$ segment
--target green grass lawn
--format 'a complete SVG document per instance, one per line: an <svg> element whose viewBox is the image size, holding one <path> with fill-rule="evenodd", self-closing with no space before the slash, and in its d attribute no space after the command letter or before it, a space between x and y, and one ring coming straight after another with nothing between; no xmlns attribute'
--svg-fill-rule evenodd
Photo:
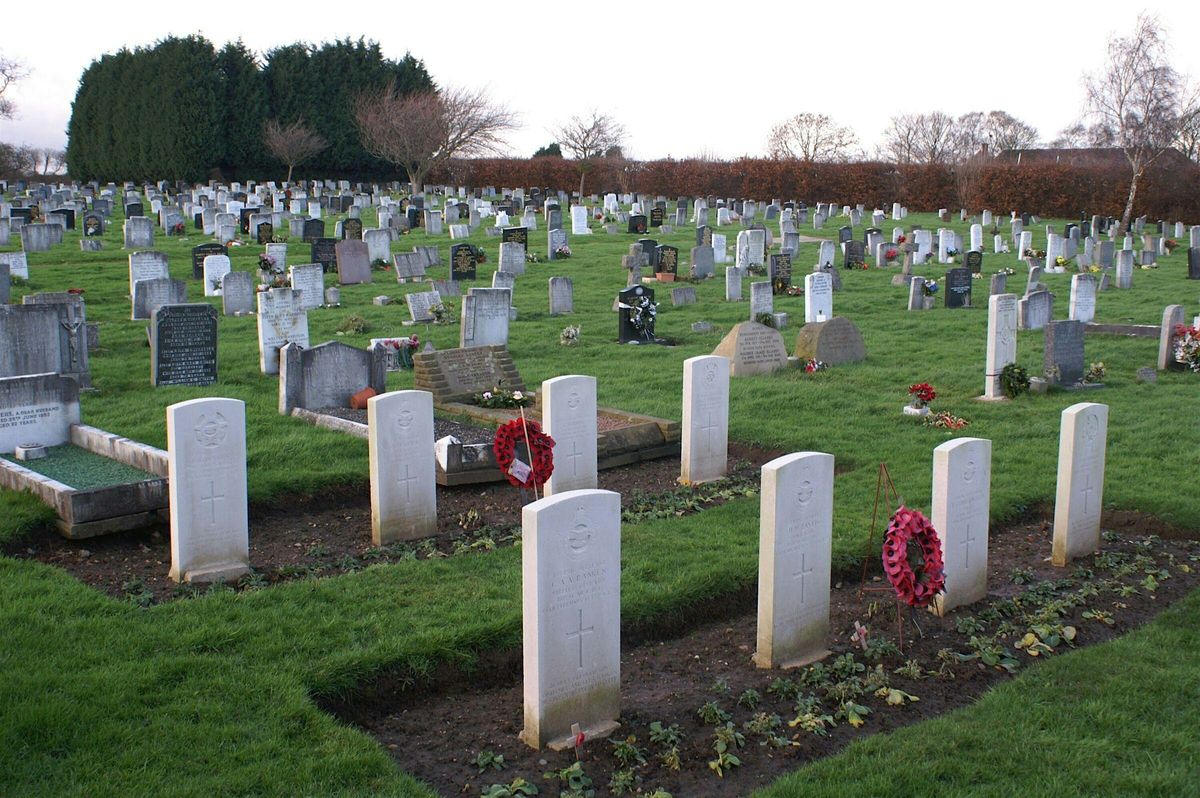
<svg viewBox="0 0 1200 798"><path fill-rule="evenodd" d="M0 557L0 791L6 795L423 794L370 738L343 727L315 708L309 696L348 690L386 670L418 678L446 662L469 666L478 652L520 645L519 550L511 548L475 555L373 567L355 574L293 583L241 595L220 594L143 609L101 596L57 569ZM1200 438L1194 410L1200 388L1195 375L1166 373L1153 385L1135 383L1135 369L1155 363L1156 340L1088 336L1087 360L1106 362L1108 389L1083 395L1061 392L994 405L975 402L983 387L987 279L975 282L975 309L907 313L907 290L890 286L890 272L846 272L833 308L863 330L869 360L809 376L796 371L733 381L729 432L734 439L783 449L828 451L836 455L834 550L841 559L860 553L868 532L878 464L884 460L909 504L929 505L931 449L951 436L900 417L909 383L930 381L940 393L935 405L972 421L963 433L993 440L992 520L998 524L1054 497L1059 413L1077 400L1110 404L1106 503L1192 529L1200 527L1200 498L1186 490ZM1200 716L1199 600L1196 595L1138 634L1037 666L970 709L862 744L783 780L769 794L909 794L933 784L972 794L1010 794L1014 785L1035 793L1184 794L1197 767L1195 735L1185 738L1185 719ZM165 448L165 406L200 396L229 396L246 401L250 500L279 500L367 482L367 443L276 414L277 380L259 374L254 318L220 318L219 382L204 388L152 388L144 322L129 322L128 271L117 218L106 234L102 253L79 252L76 232L52 252L30 255L31 280L13 294L85 287L89 321L100 321L102 348L91 357L95 391L82 397L84 423ZM658 334L680 341L676 348L619 346L611 299L626 281L619 259L636 235L571 237L572 260L530 265L516 287L510 349L528 386L570 372L598 376L600 404L678 419L683 359L712 351L728 328L749 316L748 302L726 303L720 277L697 286L699 305L671 308L669 284L661 286ZM623 527L623 617L629 626L667 617L750 586L756 577L757 499L744 499L686 518L645 522ZM365 346L370 337L417 333L441 349L457 345L458 326L402 327L405 305L373 306L371 297L419 289L377 271L375 285L342 287L342 308L309 312L310 338ZM1134 272L1134 290L1099 294L1097 321L1158 324L1165 304L1183 303L1190 319L1197 311L1200 284L1186 282L1186 255L1179 250L1156 270ZM0 541L16 539L50 514L29 497L0 491ZM184 240L158 236L155 243L170 256L172 276L189 280L189 300L203 301L201 281L191 281L190 248L207 240L194 232ZM555 319L547 315L547 277L573 277L576 314ZM1017 362L1041 373L1041 332L1020 332ZM1024 268L1014 256L988 255L983 270L1018 267L1009 284L1017 294L1024 289ZM1059 318L1066 317L1070 275L1046 275ZM500 242L480 232L471 239L489 253L477 285L488 285ZM789 347L803 313L803 299L782 297L775 309L790 312ZM336 337L335 330L353 313L372 325L363 335ZM234 269L252 271L260 246L233 249ZM797 282L816 260L817 244L803 244L796 261ZM583 328L579 347L561 348L557 334L568 323ZM691 227L659 239L686 252L695 241ZM431 240L417 231L392 246L397 252ZM308 246L297 242L288 254L291 265L308 261ZM389 375L390 388L411 387L411 372ZM903 225L940 226L933 215L913 215ZM531 249L545 253L545 230L531 233ZM714 333L692 334L697 319L716 324ZM1045 226L1033 225L1035 246L1044 247ZM915 271L940 278L946 268L931 265ZM893 776L881 758L902 763Z"/></svg>

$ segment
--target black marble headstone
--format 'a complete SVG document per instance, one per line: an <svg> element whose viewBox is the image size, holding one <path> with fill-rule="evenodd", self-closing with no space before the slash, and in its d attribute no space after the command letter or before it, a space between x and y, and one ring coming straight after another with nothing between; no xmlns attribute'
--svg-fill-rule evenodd
<svg viewBox="0 0 1200 798"><path fill-rule="evenodd" d="M347 219L342 222L342 240L362 240L363 225L360 219Z"/></svg>
<svg viewBox="0 0 1200 798"><path fill-rule="evenodd" d="M501 234L501 243L519 243L528 248L528 228L523 227L507 227L502 229Z"/></svg>
<svg viewBox="0 0 1200 798"><path fill-rule="evenodd" d="M217 311L212 305L205 303L192 304L173 304L160 306L153 311L150 326L152 385L209 385L217 381Z"/></svg>
<svg viewBox="0 0 1200 798"><path fill-rule="evenodd" d="M712 246L712 229L707 225L701 225L696 228L696 246Z"/></svg>
<svg viewBox="0 0 1200 798"><path fill-rule="evenodd" d="M769 260L769 275L772 285L773 294L779 295L786 294L792 280L792 255L786 254L771 254Z"/></svg>
<svg viewBox="0 0 1200 798"><path fill-rule="evenodd" d="M630 319L638 314L638 309L644 306L654 304L654 290L641 285L635 285L622 290L618 296L619 342L628 343L632 341L651 342L655 341L655 313L647 309L642 310L640 316L644 320L643 329L639 330Z"/></svg>
<svg viewBox="0 0 1200 798"><path fill-rule="evenodd" d="M862 241L852 240L847 240L844 245L844 253L843 266L846 268L856 268L861 266L865 261L865 246Z"/></svg>
<svg viewBox="0 0 1200 798"><path fill-rule="evenodd" d="M639 239L637 243L641 245L643 254L647 255L648 259L648 265L652 267L657 267L657 251L658 243L655 239ZM655 268L652 270L657 271Z"/></svg>
<svg viewBox="0 0 1200 798"><path fill-rule="evenodd" d="M319 238L312 240L310 250L310 262L322 264L323 272L328 273L336 271L336 250L337 240L330 238Z"/></svg>
<svg viewBox="0 0 1200 798"><path fill-rule="evenodd" d="M457 281L474 281L477 276L478 255L475 246L463 243L450 246L450 271L451 279Z"/></svg>
<svg viewBox="0 0 1200 798"><path fill-rule="evenodd" d="M973 273L981 273L983 260L983 252L972 250L966 253L964 257L964 264L967 269Z"/></svg>
<svg viewBox="0 0 1200 798"><path fill-rule="evenodd" d="M665 217L665 209L661 207L654 207L650 209L650 219L649 223L651 227L660 227L663 225Z"/></svg>
<svg viewBox="0 0 1200 798"><path fill-rule="evenodd" d="M309 219L304 222L303 226L302 237L304 241L309 243L325 237L325 221L322 219Z"/></svg>
<svg viewBox="0 0 1200 798"><path fill-rule="evenodd" d="M944 281L945 289L945 307L949 308L970 307L971 303L972 279L970 270L963 267L948 270Z"/></svg>
<svg viewBox="0 0 1200 798"><path fill-rule="evenodd" d="M193 279L203 279L203 266L205 257L212 255L228 255L227 248L223 245L215 243L206 243L192 248L192 251Z"/></svg>
<svg viewBox="0 0 1200 798"><path fill-rule="evenodd" d="M1200 249L1194 248L1189 248L1187 253L1188 263L1188 279L1196 280L1200 280Z"/></svg>
<svg viewBox="0 0 1200 798"><path fill-rule="evenodd" d="M660 245L655 248L655 254L654 259L656 272L668 274L677 274L678 270L679 251L677 247L666 245Z"/></svg>
<svg viewBox="0 0 1200 798"><path fill-rule="evenodd" d="M641 214L629 215L627 232L635 234L643 235L647 232L648 226L647 216Z"/></svg>

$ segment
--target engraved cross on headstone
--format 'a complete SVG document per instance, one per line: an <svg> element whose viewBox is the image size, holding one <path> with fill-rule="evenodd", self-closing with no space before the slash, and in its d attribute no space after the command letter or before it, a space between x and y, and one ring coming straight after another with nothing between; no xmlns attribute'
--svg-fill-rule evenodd
<svg viewBox="0 0 1200 798"><path fill-rule="evenodd" d="M971 545L977 539L971 535L971 521L966 522L965 536L961 544L964 549L964 568L969 570L969 556Z"/></svg>
<svg viewBox="0 0 1200 798"><path fill-rule="evenodd" d="M1091 515L1090 504L1090 497L1095 493L1095 489L1092 484L1092 471L1089 467L1085 473L1085 484L1082 493L1084 501L1083 511L1085 515Z"/></svg>
<svg viewBox="0 0 1200 798"><path fill-rule="evenodd" d="M578 441L572 439L571 443L572 449L571 453L566 455L566 458L570 460L572 465L572 476L578 476L578 458L583 456L578 446Z"/></svg>
<svg viewBox="0 0 1200 798"><path fill-rule="evenodd" d="M398 483L404 486L406 494L405 501L411 501L411 483L417 481L417 477L410 475L410 465L405 463L404 470L404 475L398 478Z"/></svg>
<svg viewBox="0 0 1200 798"><path fill-rule="evenodd" d="M713 421L713 413L710 408L704 411L705 424L698 429L702 436L711 436L710 444L714 446L717 445L715 439L719 429L718 425Z"/></svg>
<svg viewBox="0 0 1200 798"><path fill-rule="evenodd" d="M573 637L578 639L578 643L579 669L584 668L583 655L583 635L594 633L594 626L582 627L582 615L583 611L581 607L578 611L578 621L577 630L573 632L567 632L566 635L568 641Z"/></svg>
<svg viewBox="0 0 1200 798"><path fill-rule="evenodd" d="M211 515L210 526L214 526L216 522L215 511L215 504L225 498L225 494L217 494L215 490L215 481L210 481L210 488L208 496L201 497L201 502L209 502Z"/></svg>
<svg viewBox="0 0 1200 798"><path fill-rule="evenodd" d="M797 578L800 580L801 594L800 600L801 604L805 603L805 577L813 573L812 568L805 569L806 563L806 554L801 552L801 562L800 569L793 574L793 578Z"/></svg>

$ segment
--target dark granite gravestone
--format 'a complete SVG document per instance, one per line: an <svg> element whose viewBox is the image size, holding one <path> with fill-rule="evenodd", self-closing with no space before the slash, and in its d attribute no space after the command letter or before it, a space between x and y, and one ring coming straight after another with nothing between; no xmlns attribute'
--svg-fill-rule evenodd
<svg viewBox="0 0 1200 798"><path fill-rule="evenodd" d="M550 205L546 210L546 225L547 231L554 230L558 230L562 229L562 213L560 208L556 205Z"/></svg>
<svg viewBox="0 0 1200 798"><path fill-rule="evenodd" d="M410 230L417 228L423 224L423 215L420 210L415 207L410 206L406 212L408 224Z"/></svg>
<svg viewBox="0 0 1200 798"><path fill-rule="evenodd" d="M964 265L971 273L976 274L981 273L983 260L983 253L978 251L973 250L967 252L964 258Z"/></svg>
<svg viewBox="0 0 1200 798"><path fill-rule="evenodd" d="M274 225L270 222L263 222L258 224L255 233L255 238L258 244L263 245L271 243L274 237Z"/></svg>
<svg viewBox="0 0 1200 798"><path fill-rule="evenodd" d="M203 230L203 212L198 212L193 214L193 221L194 229L199 230Z"/></svg>
<svg viewBox="0 0 1200 798"><path fill-rule="evenodd" d="M642 247L642 252L647 256L648 264L652 271L657 271L657 251L658 243L655 239L639 239L637 243Z"/></svg>
<svg viewBox="0 0 1200 798"><path fill-rule="evenodd" d="M152 385L209 385L217 381L217 310L207 303L163 305L154 310L151 317L150 334Z"/></svg>
<svg viewBox="0 0 1200 798"><path fill-rule="evenodd" d="M1188 272L1187 279L1200 280L1200 249L1194 248L1189 248L1187 253L1188 257Z"/></svg>
<svg viewBox="0 0 1200 798"><path fill-rule="evenodd" d="M204 276L203 267L205 257L212 255L228 255L227 248L223 245L215 243L205 243L192 248L191 252L193 271L192 275L193 279L202 280Z"/></svg>
<svg viewBox="0 0 1200 798"><path fill-rule="evenodd" d="M303 222L303 228L302 237L304 242L310 243L325 237L325 221L322 219L309 219Z"/></svg>
<svg viewBox="0 0 1200 798"><path fill-rule="evenodd" d="M463 243L450 246L450 269L451 279L455 281L474 281L477 277L478 253L473 245Z"/></svg>
<svg viewBox="0 0 1200 798"><path fill-rule="evenodd" d="M126 203L124 213L126 219L137 216L144 216L144 207L142 203L138 202L131 203Z"/></svg>
<svg viewBox="0 0 1200 798"><path fill-rule="evenodd" d="M865 260L865 246L862 241L852 240L847 240L844 244L844 258L843 263L844 267L851 269L861 267Z"/></svg>
<svg viewBox="0 0 1200 798"><path fill-rule="evenodd" d="M647 216L640 214L629 216L627 231L629 233L643 235L648 231Z"/></svg>
<svg viewBox="0 0 1200 798"><path fill-rule="evenodd" d="M619 339L620 343L639 342L653 342L655 338L654 328L656 312L653 290L640 285L635 285L622 290L618 295ZM635 325L634 318L642 319L642 330Z"/></svg>
<svg viewBox="0 0 1200 798"><path fill-rule="evenodd" d="M696 228L696 246L712 246L712 229L707 225L701 225Z"/></svg>
<svg viewBox="0 0 1200 798"><path fill-rule="evenodd" d="M1044 328L1044 368L1048 373L1057 368L1060 384L1070 386L1080 382L1084 374L1085 364L1084 341L1084 323L1076 320L1049 321Z"/></svg>
<svg viewBox="0 0 1200 798"><path fill-rule="evenodd" d="M60 208L50 213L61 217L63 224L64 230L74 230L76 215L74 209Z"/></svg>
<svg viewBox="0 0 1200 798"><path fill-rule="evenodd" d="M251 215L256 214L260 212L258 208L243 208L240 210L239 221L239 228L243 234L250 234L250 219Z"/></svg>
<svg viewBox="0 0 1200 798"><path fill-rule="evenodd" d="M864 230L862 240L865 246L871 235L882 235L883 231L879 228L873 227L869 227Z"/></svg>
<svg viewBox="0 0 1200 798"><path fill-rule="evenodd" d="M677 247L666 245L660 245L655 248L655 256L656 272L673 275L677 274L678 270L679 251Z"/></svg>
<svg viewBox="0 0 1200 798"><path fill-rule="evenodd" d="M501 243L519 243L528 249L528 229L525 227L507 227L502 229L501 234Z"/></svg>
<svg viewBox="0 0 1200 798"><path fill-rule="evenodd" d="M83 233L84 237L91 237L102 236L104 232L104 221L102 216L97 213L89 213L83 217Z"/></svg>
<svg viewBox="0 0 1200 798"><path fill-rule="evenodd" d="M772 286L772 293L776 295L785 295L792 283L792 255L786 254L771 254L769 260L769 276Z"/></svg>
<svg viewBox="0 0 1200 798"><path fill-rule="evenodd" d="M970 307L971 303L972 279L970 270L966 268L956 268L947 270L944 283L945 289L945 307L949 308Z"/></svg>
<svg viewBox="0 0 1200 798"><path fill-rule="evenodd" d="M838 229L838 243L845 243L853 240L853 232L851 226L844 226Z"/></svg>
<svg viewBox="0 0 1200 798"><path fill-rule="evenodd" d="M341 236L342 240L362 240L363 225L360 219L347 219L342 222L342 231Z"/></svg>
<svg viewBox="0 0 1200 798"><path fill-rule="evenodd" d="M325 274L336 270L336 250L337 240L330 238L317 238L312 240L310 248L310 262L321 264Z"/></svg>
<svg viewBox="0 0 1200 798"><path fill-rule="evenodd" d="M665 218L665 209L661 207L655 207L650 209L650 216L649 223L651 227L660 227L663 225Z"/></svg>

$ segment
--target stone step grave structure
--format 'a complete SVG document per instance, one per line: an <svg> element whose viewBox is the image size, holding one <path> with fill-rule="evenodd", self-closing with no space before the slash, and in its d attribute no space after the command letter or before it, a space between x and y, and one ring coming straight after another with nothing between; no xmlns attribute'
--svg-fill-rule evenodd
<svg viewBox="0 0 1200 798"><path fill-rule="evenodd" d="M759 668L793 668L828 657L833 501L834 455L816 452L799 452L776 458L761 468L757 642L753 660Z"/></svg>
<svg viewBox="0 0 1200 798"><path fill-rule="evenodd" d="M617 729L620 706L620 495L611 491L579 490L547 497L522 508L522 578L524 726L519 738L532 748L561 750L573 747L575 727L589 740L603 739Z"/></svg>
<svg viewBox="0 0 1200 798"><path fill-rule="evenodd" d="M493 428L520 416L516 410L484 408L474 404L474 395L499 387L513 391L526 389L506 347L490 346L422 352L414 355L414 388L432 392L436 409L449 414L467 417L484 426ZM598 406L597 411L597 466L600 470L679 454L681 435L679 422ZM439 462L438 484L451 485L503 480L489 445L456 444L448 447L446 463ZM538 395L535 407L525 409L526 418L543 421L545 397ZM555 452L556 462L568 454Z"/></svg>
<svg viewBox="0 0 1200 798"><path fill-rule="evenodd" d="M203 398L178 403L167 407L168 462L171 516L171 559L170 578L177 582L234 581L249 572L246 456L245 405L241 400L222 398Z"/></svg>

